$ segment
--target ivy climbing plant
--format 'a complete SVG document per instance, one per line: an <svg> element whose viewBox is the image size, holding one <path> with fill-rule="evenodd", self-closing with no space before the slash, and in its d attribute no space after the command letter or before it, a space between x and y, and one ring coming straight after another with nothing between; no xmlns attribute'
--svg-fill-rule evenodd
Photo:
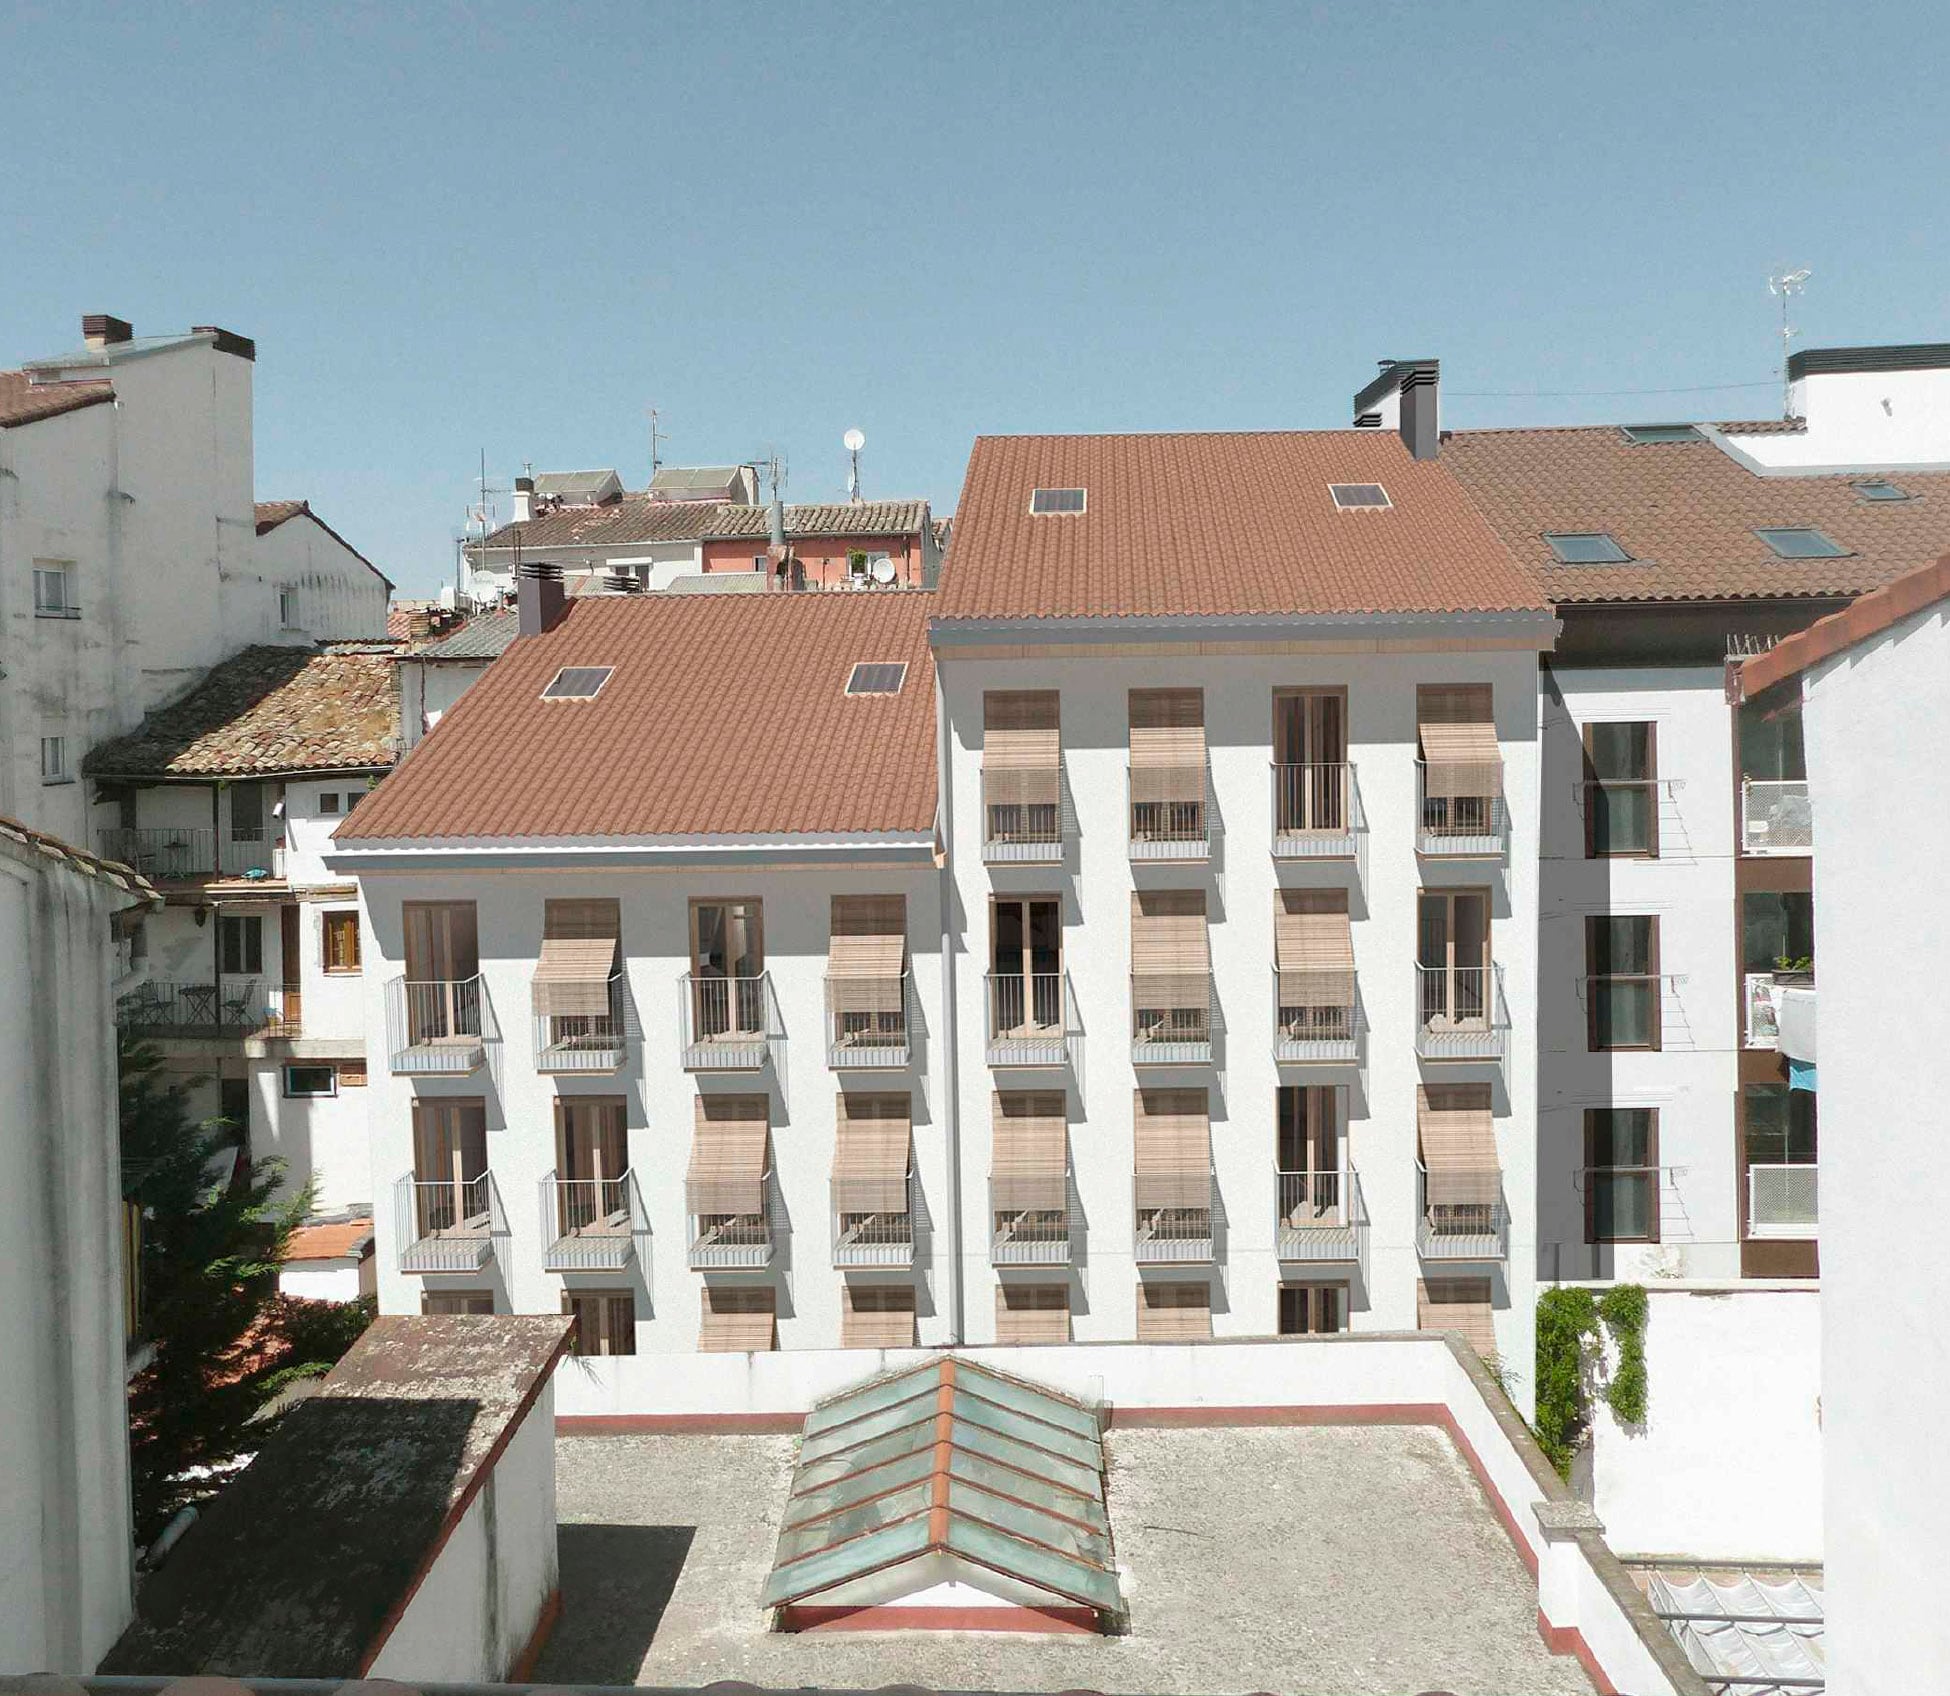
<svg viewBox="0 0 1950 1696"><path fill-rule="evenodd" d="M1568 1477L1574 1455L1587 1434L1590 1416L1590 1391L1602 1357L1601 1336L1609 1337L1617 1358L1601 1389L1607 1405L1622 1423L1641 1424L1647 1415L1648 1385L1644 1340L1648 1303L1643 1286L1617 1285L1599 1294L1585 1288L1552 1288L1539 1297L1536 1333L1536 1437L1560 1476Z"/></svg>

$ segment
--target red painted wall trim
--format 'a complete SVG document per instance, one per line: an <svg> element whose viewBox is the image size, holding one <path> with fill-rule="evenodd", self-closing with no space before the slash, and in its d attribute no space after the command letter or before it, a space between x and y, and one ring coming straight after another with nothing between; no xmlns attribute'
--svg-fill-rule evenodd
<svg viewBox="0 0 1950 1696"><path fill-rule="evenodd" d="M1253 1426L1302 1426L1442 1424L1451 1418L1443 1404L1373 1404L1343 1405L1322 1404L1302 1406L1286 1406L1111 1408L1109 1423L1112 1429L1183 1428L1223 1428Z"/></svg>
<svg viewBox="0 0 1950 1696"><path fill-rule="evenodd" d="M562 1613L563 1601L561 1589L557 1586L546 1598L530 1638L513 1662L506 1675L506 1682L517 1684L530 1682L535 1667Z"/></svg>
<svg viewBox="0 0 1950 1696"><path fill-rule="evenodd" d="M1547 1648L1555 1655L1575 1655L1600 1696L1619 1696L1617 1689L1608 1678L1577 1627L1552 1627L1540 1607L1537 1616L1538 1631Z"/></svg>
<svg viewBox="0 0 1950 1696"><path fill-rule="evenodd" d="M1054 1634L1097 1634L1096 1616L1090 1609L1066 1607L905 1607L878 1605L854 1607L808 1605L781 1609L782 1628L791 1632L828 1632L895 1629Z"/></svg>
<svg viewBox="0 0 1950 1696"><path fill-rule="evenodd" d="M777 1413L716 1414L557 1415L556 1428L558 1436L596 1436L646 1434L752 1435L799 1434L806 1417L801 1413L781 1412Z"/></svg>

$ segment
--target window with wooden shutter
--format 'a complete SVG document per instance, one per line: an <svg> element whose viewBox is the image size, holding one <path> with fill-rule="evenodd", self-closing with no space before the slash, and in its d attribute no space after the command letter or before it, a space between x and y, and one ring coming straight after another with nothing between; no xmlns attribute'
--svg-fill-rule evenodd
<svg viewBox="0 0 1950 1696"><path fill-rule="evenodd" d="M911 1348L916 1344L916 1295L913 1286L865 1286L848 1283L843 1289L841 1347L890 1349Z"/></svg>
<svg viewBox="0 0 1950 1696"><path fill-rule="evenodd" d="M1281 1284L1278 1294L1278 1329L1280 1336L1335 1334L1346 1328L1347 1286L1343 1284Z"/></svg>
<svg viewBox="0 0 1950 1696"><path fill-rule="evenodd" d="M991 1173L992 1253L996 1263L1037 1264L1063 1253L1069 1241L1069 1165L1065 1097L1061 1092L997 1093L993 1096Z"/></svg>
<svg viewBox="0 0 1950 1696"><path fill-rule="evenodd" d="M1129 692L1130 832L1132 841L1189 841L1205 839L1206 770L1207 760L1202 689L1154 689Z"/></svg>
<svg viewBox="0 0 1950 1696"><path fill-rule="evenodd" d="M1134 1043L1202 1043L1210 1041L1211 970L1205 896L1202 890L1137 890L1132 893L1131 920L1132 980L1132 1038Z"/></svg>
<svg viewBox="0 0 1950 1696"><path fill-rule="evenodd" d="M1460 1332L1479 1355L1488 1358L1496 1355L1491 1283L1487 1276L1429 1278L1417 1283L1417 1329Z"/></svg>
<svg viewBox="0 0 1950 1696"><path fill-rule="evenodd" d="M428 1315L493 1315L495 1311L495 1300L493 1292L485 1290L423 1290L421 1300L421 1313Z"/></svg>
<svg viewBox="0 0 1950 1696"><path fill-rule="evenodd" d="M1485 798L1502 794L1502 763L1494 723L1492 685L1484 684L1418 685L1417 716L1421 755L1425 766L1425 796L1431 799Z"/></svg>
<svg viewBox="0 0 1950 1696"><path fill-rule="evenodd" d="M1055 691L988 691L984 697L983 779L986 841L1053 843L1061 840L1061 800L1059 694Z"/></svg>
<svg viewBox="0 0 1950 1696"><path fill-rule="evenodd" d="M1339 1041L1353 1038L1356 982L1346 889L1281 889L1276 892L1274 941L1279 1029L1283 1037L1296 1041Z"/></svg>
<svg viewBox="0 0 1950 1696"><path fill-rule="evenodd" d="M555 1020L607 1020L612 1012L611 979L617 970L620 941L620 904L614 899L551 899L545 903L544 935L532 985L534 1013Z"/></svg>
<svg viewBox="0 0 1950 1696"><path fill-rule="evenodd" d="M1066 1343L1071 1340L1069 1288L1062 1284L1020 1284L998 1283L995 1294L996 1343L1002 1344Z"/></svg>
<svg viewBox="0 0 1950 1696"><path fill-rule="evenodd" d="M1135 1092L1134 1133L1135 1157L1134 1193L1141 1237L1201 1239L1210 1237L1212 1200L1211 1150L1207 1092L1203 1089L1140 1089Z"/></svg>
<svg viewBox="0 0 1950 1696"><path fill-rule="evenodd" d="M835 895L831 901L827 987L831 1042L838 1047L882 1047L906 1042L906 980L907 960L905 899L903 895Z"/></svg>
<svg viewBox="0 0 1950 1696"><path fill-rule="evenodd" d="M1351 816L1346 738L1347 697L1345 689L1317 690L1275 689L1273 699L1273 725L1276 834L1337 833L1347 830Z"/></svg>
<svg viewBox="0 0 1950 1696"><path fill-rule="evenodd" d="M361 965L360 933L357 910L327 911L323 916L323 968L328 973L357 973Z"/></svg>
<svg viewBox="0 0 1950 1696"><path fill-rule="evenodd" d="M364 1058L343 1059L338 1062L338 1080L340 1088L365 1087L368 1083L368 1065Z"/></svg>
<svg viewBox="0 0 1950 1696"><path fill-rule="evenodd" d="M911 1159L911 1097L906 1094L843 1093L838 1097L835 1146L831 1182L836 1260L843 1264L875 1263L878 1251L913 1246L910 1188Z"/></svg>
<svg viewBox="0 0 1950 1696"><path fill-rule="evenodd" d="M751 1287L706 1285L701 1292L701 1319L698 1345L700 1352L767 1352L776 1349L776 1290L770 1286Z"/></svg>
<svg viewBox="0 0 1950 1696"><path fill-rule="evenodd" d="M1140 1341L1168 1342L1212 1337L1210 1286L1203 1282L1167 1283L1139 1282L1136 1334Z"/></svg>
<svg viewBox="0 0 1950 1696"><path fill-rule="evenodd" d="M576 1320L571 1352L579 1356L627 1355L636 1353L634 1292L571 1290L563 1293L562 1310Z"/></svg>
<svg viewBox="0 0 1950 1696"><path fill-rule="evenodd" d="M1490 1084L1418 1085L1418 1132L1420 1157L1424 1167L1424 1213L1430 1229L1436 1236L1487 1236L1497 1232L1501 1203L1501 1171L1495 1140Z"/></svg>
<svg viewBox="0 0 1950 1696"><path fill-rule="evenodd" d="M769 1102L766 1096L700 1096L695 1101L694 1137L686 1184L689 1209L700 1230L737 1219L763 1222L767 1208L766 1186L769 1168Z"/></svg>

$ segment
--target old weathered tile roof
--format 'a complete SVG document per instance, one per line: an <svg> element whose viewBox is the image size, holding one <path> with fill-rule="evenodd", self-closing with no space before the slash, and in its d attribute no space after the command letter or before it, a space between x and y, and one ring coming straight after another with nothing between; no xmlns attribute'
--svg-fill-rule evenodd
<svg viewBox="0 0 1950 1696"><path fill-rule="evenodd" d="M373 1219L369 1216L360 1216L347 1219L323 1221L302 1226L292 1231L286 1241L283 1259L285 1263L362 1257L371 1248L374 1238Z"/></svg>
<svg viewBox="0 0 1950 1696"><path fill-rule="evenodd" d="M99 745L87 755L83 768L91 776L232 777L319 771L384 769L393 763L399 729L392 646L375 643L324 648L253 646L218 665L181 701L148 714L137 731Z"/></svg>
<svg viewBox="0 0 1950 1696"><path fill-rule="evenodd" d="M1775 647L1740 664L1739 673L1742 694L1749 698L1858 643L1884 633L1917 612L1950 599L1950 554L1945 555L1780 641Z"/></svg>
<svg viewBox="0 0 1950 1696"><path fill-rule="evenodd" d="M473 614L455 631L419 649L413 657L431 661L468 661L491 660L499 656L517 637L519 616L514 610Z"/></svg>
<svg viewBox="0 0 1950 1696"><path fill-rule="evenodd" d="M6 815L0 815L0 836L46 859L65 866L81 875L125 891L153 905L160 905L162 899L149 879L125 864L106 859Z"/></svg>
<svg viewBox="0 0 1950 1696"><path fill-rule="evenodd" d="M767 508L726 502L653 500L643 492L630 492L617 501L600 507L563 507L496 530L480 545L488 549L512 548L518 542L525 551L539 552L550 547L606 547L619 544L667 542L768 534ZM926 503L918 499L786 506L785 515L787 537L917 534L925 521Z"/></svg>
<svg viewBox="0 0 1950 1696"><path fill-rule="evenodd" d="M56 416L85 407L110 401L114 398L112 383L105 380L54 381L32 382L27 372L19 370L0 371L0 428L8 428Z"/></svg>
<svg viewBox="0 0 1950 1696"><path fill-rule="evenodd" d="M934 688L926 625L935 595L911 594L780 594L762 597L609 595L572 601L553 629L512 644L402 764L336 830L340 845L403 839L916 833L930 830L935 810ZM850 669L861 661L903 661L909 669L898 694L847 696ZM542 691L563 667L612 667L612 676L592 700L543 700ZM703 674L713 662L742 666L756 687L735 703Z"/></svg>
<svg viewBox="0 0 1950 1696"><path fill-rule="evenodd" d="M1303 432L984 437L975 443L960 501L942 597L944 618L1248 616L1545 610L1541 594L1438 460L1415 461L1393 431ZM1030 497L1036 488L1084 488L1087 506L1080 515L1033 516ZM1391 506L1340 511L1330 484L1380 483Z"/></svg>
<svg viewBox="0 0 1950 1696"><path fill-rule="evenodd" d="M255 512L256 534L263 535L292 518L309 511L308 504L305 500L256 501Z"/></svg>
<svg viewBox="0 0 1950 1696"><path fill-rule="evenodd" d="M1897 472L1887 477L1915 498L1902 501L1865 501L1853 486L1869 475L1759 476L1707 438L1690 442L1633 444L1614 426L1460 431L1445 440L1440 453L1520 560L1535 572L1554 602L1564 604L1811 596L1859 593L1899 577L1950 547L1950 473ZM1630 564L1561 565L1541 538L1545 533L1609 532L1632 557ZM1849 551L1839 558L1779 559L1755 531L1774 527L1814 527Z"/></svg>

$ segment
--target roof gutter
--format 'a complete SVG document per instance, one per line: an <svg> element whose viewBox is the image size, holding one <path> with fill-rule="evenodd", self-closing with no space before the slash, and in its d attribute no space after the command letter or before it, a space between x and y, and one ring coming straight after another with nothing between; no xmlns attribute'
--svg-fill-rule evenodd
<svg viewBox="0 0 1950 1696"><path fill-rule="evenodd" d="M1284 638L1298 641L1375 643L1391 640L1449 639L1462 646L1478 640L1542 648L1553 646L1561 623L1549 609L1368 614L1277 614L1055 616L999 618L932 617L929 637L936 650L1023 645L1025 638L1083 646L1122 644L1147 639L1194 639L1208 643L1255 642Z"/></svg>

